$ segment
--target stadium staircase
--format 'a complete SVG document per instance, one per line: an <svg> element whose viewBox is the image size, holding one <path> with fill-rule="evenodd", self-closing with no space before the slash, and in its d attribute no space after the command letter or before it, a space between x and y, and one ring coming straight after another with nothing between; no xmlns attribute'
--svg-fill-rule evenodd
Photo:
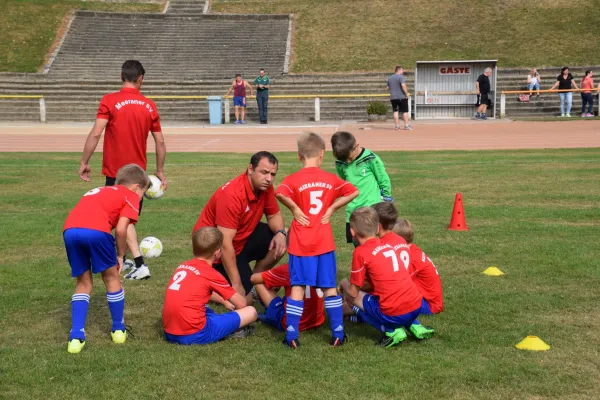
<svg viewBox="0 0 600 400"><path fill-rule="evenodd" d="M289 16L203 14L204 2L191 0L171 0L166 14L128 14L78 11L56 58L47 74L0 73L0 94L40 94L45 97L48 121L94 121L101 95L119 89L120 65L126 59L139 59L147 69L142 92L148 96L224 95L236 73L242 73L251 81L263 66L272 80L271 94L284 95L362 94L387 93L386 84L387 73L304 75L283 74L289 23ZM179 100L157 99L156 103L163 120L177 122L208 122L208 108L206 100ZM364 120L366 116L365 105L370 101L388 98L321 98L321 120ZM314 99L275 99L269 99L269 121L311 121L314 117ZM546 95L527 103L517 102L517 95L508 95L506 104L508 116L550 116L558 113L558 95ZM11 121L39 120L39 105L36 99L0 99L0 120ZM498 78L498 90L519 90L525 84L527 69L502 69ZM560 70L555 69L540 69L545 88L551 85ZM248 100L247 121L258 121L256 101ZM574 94L573 116L581 109L580 95ZM579 80L584 68L573 68L573 73ZM414 87L412 73L407 73L408 87Z"/></svg>

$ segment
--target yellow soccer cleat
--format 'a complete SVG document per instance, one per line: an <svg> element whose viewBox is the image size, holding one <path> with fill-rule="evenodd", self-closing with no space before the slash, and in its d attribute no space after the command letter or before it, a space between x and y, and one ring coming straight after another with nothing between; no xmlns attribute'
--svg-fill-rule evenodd
<svg viewBox="0 0 600 400"><path fill-rule="evenodd" d="M125 343L127 336L127 332L124 330L118 330L111 332L111 336L114 343L118 344L122 344Z"/></svg>
<svg viewBox="0 0 600 400"><path fill-rule="evenodd" d="M73 354L79 354L85 345L85 341L83 341L79 339L73 339L69 341L67 352Z"/></svg>

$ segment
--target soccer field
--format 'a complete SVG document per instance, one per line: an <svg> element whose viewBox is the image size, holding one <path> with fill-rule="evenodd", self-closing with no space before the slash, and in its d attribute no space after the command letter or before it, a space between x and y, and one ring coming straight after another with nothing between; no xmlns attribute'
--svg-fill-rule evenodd
<svg viewBox="0 0 600 400"><path fill-rule="evenodd" d="M138 229L139 237L157 236L165 245L162 257L148 260L153 277L146 281L125 281L126 301L125 322L132 327L135 336L119 347L110 341L110 320L104 287L98 276L87 320L87 344L81 354L71 356L66 350L70 320L70 301L74 286L60 235L65 217L84 192L102 184L99 154L92 159L93 184L83 183L77 176L79 153L1 153L0 210L0 313L1 317L0 398L93 399L189 398L250 399L293 398L423 399L458 398L462 399L533 398L595 398L600 391L600 310L600 243L600 149L453 152L378 152L392 180L395 202L401 214L415 225L415 241L431 258L439 270L444 287L445 313L420 319L435 328L438 336L423 342L409 341L389 350L374 346L379 334L369 326L345 325L351 342L340 348L329 348L329 325L301 334L302 347L294 352L281 344L282 334L257 322L256 336L199 347L183 347L167 344L162 337L161 311L166 285L178 263L191 258L190 233L200 211L215 189L244 170L250 154L174 153L167 156L168 193L159 200L145 202ZM344 213L339 211L332 220L338 248L338 279L349 276L352 247L344 243ZM446 231L456 191L462 193L469 232ZM553 348L546 352L523 352L513 346L530 333L541 338ZM276 153L281 162L277 182L300 167L295 153ZM492 278L480 273L489 266L498 266L506 275ZM326 153L326 169L333 171L333 157ZM285 211L287 225L291 215Z"/></svg>

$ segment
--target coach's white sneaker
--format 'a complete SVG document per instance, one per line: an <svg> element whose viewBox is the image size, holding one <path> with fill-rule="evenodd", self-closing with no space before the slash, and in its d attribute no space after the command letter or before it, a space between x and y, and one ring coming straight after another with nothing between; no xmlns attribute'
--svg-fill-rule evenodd
<svg viewBox="0 0 600 400"><path fill-rule="evenodd" d="M125 277L125 279L134 280L142 280L150 278L151 276L148 266L144 264L138 268L133 268Z"/></svg>
<svg viewBox="0 0 600 400"><path fill-rule="evenodd" d="M135 262L132 260L127 259L123 264L121 271L121 273L126 273L126 272L131 270L131 269L135 268Z"/></svg>

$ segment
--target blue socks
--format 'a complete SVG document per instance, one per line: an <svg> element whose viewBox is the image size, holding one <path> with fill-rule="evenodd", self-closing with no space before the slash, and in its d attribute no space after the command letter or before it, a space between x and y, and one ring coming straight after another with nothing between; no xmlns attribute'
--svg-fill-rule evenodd
<svg viewBox="0 0 600 400"><path fill-rule="evenodd" d="M324 301L326 310L329 318L331 331L334 338L343 339L344 337L343 315L342 304L342 299L339 294L335 296L326 297Z"/></svg>
<svg viewBox="0 0 600 400"><path fill-rule="evenodd" d="M125 330L124 317L124 291L122 287L119 291L115 292L106 292L110 312L112 320L112 327L111 331L121 330L123 331Z"/></svg>
<svg viewBox="0 0 600 400"><path fill-rule="evenodd" d="M89 300L90 296L87 294L74 294L72 297L72 327L70 332L69 341L75 339L85 340L85 332L84 328L88 310L89 306Z"/></svg>
<svg viewBox="0 0 600 400"><path fill-rule="evenodd" d="M299 325L303 310L304 301L296 301L288 297L286 305L286 339L289 344L293 339L298 339L299 335Z"/></svg>

